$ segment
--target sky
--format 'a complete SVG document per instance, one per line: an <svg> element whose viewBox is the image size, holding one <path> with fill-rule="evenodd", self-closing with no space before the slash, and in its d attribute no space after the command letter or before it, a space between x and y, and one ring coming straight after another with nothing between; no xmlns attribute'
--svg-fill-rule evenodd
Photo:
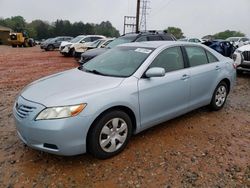
<svg viewBox="0 0 250 188"><path fill-rule="evenodd" d="M201 37L210 34L214 34L229 29L243 32L250 38L250 0L150 0L147 18L147 29L158 30L163 30L170 26L180 27L186 37ZM51 22L60 19L70 20L71 22L80 21L92 23L99 23L103 21L109 21L123 34L123 20L125 15L129 15L134 16L136 12L136 0L0 0L0 17L3 18L19 15L23 16L27 22L37 19L45 20Z"/></svg>

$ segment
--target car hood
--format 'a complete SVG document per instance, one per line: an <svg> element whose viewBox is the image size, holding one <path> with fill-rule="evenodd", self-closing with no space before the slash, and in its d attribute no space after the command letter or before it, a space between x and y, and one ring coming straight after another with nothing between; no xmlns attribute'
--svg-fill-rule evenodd
<svg viewBox="0 0 250 188"><path fill-rule="evenodd" d="M84 43L74 43L69 47L74 48L83 48L91 44L91 42L86 42Z"/></svg>
<svg viewBox="0 0 250 188"><path fill-rule="evenodd" d="M87 96L114 88L120 85L124 78L113 77L103 76L85 72L78 69L73 69L71 70L52 75L38 80L28 85L20 94L26 99L47 106L53 106L70 105L85 102L84 99Z"/></svg>
<svg viewBox="0 0 250 188"><path fill-rule="evenodd" d="M95 49L89 50L85 52L80 56L85 57L95 57L107 51L108 50L110 49L107 48L99 48Z"/></svg>
<svg viewBox="0 0 250 188"><path fill-rule="evenodd" d="M242 52L245 51L250 51L250 44L246 45L245 45L237 49L238 50Z"/></svg>
<svg viewBox="0 0 250 188"><path fill-rule="evenodd" d="M67 41L63 41L62 43L61 41L61 46L65 46L69 44L71 44L72 46L73 43Z"/></svg>

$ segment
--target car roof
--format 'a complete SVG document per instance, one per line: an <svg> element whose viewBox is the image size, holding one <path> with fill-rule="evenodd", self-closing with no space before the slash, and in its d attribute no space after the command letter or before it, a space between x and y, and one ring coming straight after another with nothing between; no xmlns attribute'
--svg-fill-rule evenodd
<svg viewBox="0 0 250 188"><path fill-rule="evenodd" d="M133 47L148 48L155 48L155 49L160 47L163 46L181 45L191 45L189 44L199 46L199 44L195 43L191 43L191 42L189 43L181 41L148 41L146 42L138 42L128 43L120 45L119 46L129 47Z"/></svg>

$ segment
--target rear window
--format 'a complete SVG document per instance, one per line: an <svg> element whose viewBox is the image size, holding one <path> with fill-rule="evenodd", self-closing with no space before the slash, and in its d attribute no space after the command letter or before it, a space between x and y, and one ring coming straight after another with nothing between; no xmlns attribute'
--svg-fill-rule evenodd
<svg viewBox="0 0 250 188"><path fill-rule="evenodd" d="M156 35L154 36L148 36L148 41L159 41L163 40L160 36Z"/></svg>
<svg viewBox="0 0 250 188"><path fill-rule="evenodd" d="M208 64L207 56L205 50L203 48L192 46L188 46L186 47L185 48L188 56L190 67L191 67L207 64Z"/></svg>

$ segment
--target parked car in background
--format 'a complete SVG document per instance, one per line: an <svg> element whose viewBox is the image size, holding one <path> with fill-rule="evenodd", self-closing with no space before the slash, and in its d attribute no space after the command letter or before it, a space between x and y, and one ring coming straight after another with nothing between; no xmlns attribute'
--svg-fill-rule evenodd
<svg viewBox="0 0 250 188"><path fill-rule="evenodd" d="M250 71L250 44L246 45L245 45L237 49L236 50L234 54L234 59L236 60L237 58L237 71L238 73L242 73L244 71Z"/></svg>
<svg viewBox="0 0 250 188"><path fill-rule="evenodd" d="M107 38L101 35L80 35L68 42L66 42L62 43L59 49L60 49L60 53L64 55L65 56L74 56L75 52L75 49L83 47L90 44L90 43L99 39L102 39Z"/></svg>
<svg viewBox="0 0 250 188"><path fill-rule="evenodd" d="M120 45L93 59L80 67L43 78L28 85L17 97L13 109L13 113L18 135L25 144L32 148L59 155L75 155L87 152L98 158L103 159L111 157L122 151L126 146L132 134L134 134L203 106L209 105L211 109L216 110L222 109L229 93L235 84L236 72L233 60L225 57L208 47L198 44L183 42L157 41L155 42L139 42Z"/></svg>
<svg viewBox="0 0 250 188"><path fill-rule="evenodd" d="M175 37L171 34L170 34L163 32L151 31L147 31L149 32L144 32L136 33L126 34L118 38L117 38L111 42L104 48L100 48L86 51L87 52L82 53L81 58L79 61L80 64L84 64L85 63L91 59L117 46L118 45L126 43L135 42L155 41L160 41L164 40L171 41L176 41Z"/></svg>
<svg viewBox="0 0 250 188"><path fill-rule="evenodd" d="M65 41L69 41L72 40L73 37L67 36L58 36L60 37L56 37L48 40L48 39L40 44L40 48L45 50L47 51L51 51L57 48L59 48L59 47L61 43L61 42Z"/></svg>
<svg viewBox="0 0 250 188"><path fill-rule="evenodd" d="M230 37L225 40L232 42L235 47L237 48L247 44L250 42L250 39L246 37Z"/></svg>
<svg viewBox="0 0 250 188"><path fill-rule="evenodd" d="M179 41L184 41L189 42L200 43L205 42L201 39L195 38L181 38L183 39L179 39Z"/></svg>
<svg viewBox="0 0 250 188"><path fill-rule="evenodd" d="M209 41L203 42L204 45L208 46L218 52L224 56L228 57L232 57L233 54L236 48L235 47L231 42L224 40L213 40Z"/></svg>
<svg viewBox="0 0 250 188"><path fill-rule="evenodd" d="M114 38L107 38L105 39L99 39L93 42L82 46L77 46L79 47L75 48L75 52L74 57L78 59L80 58L82 53L88 50L98 48L103 48L107 46L108 44L114 40Z"/></svg>

